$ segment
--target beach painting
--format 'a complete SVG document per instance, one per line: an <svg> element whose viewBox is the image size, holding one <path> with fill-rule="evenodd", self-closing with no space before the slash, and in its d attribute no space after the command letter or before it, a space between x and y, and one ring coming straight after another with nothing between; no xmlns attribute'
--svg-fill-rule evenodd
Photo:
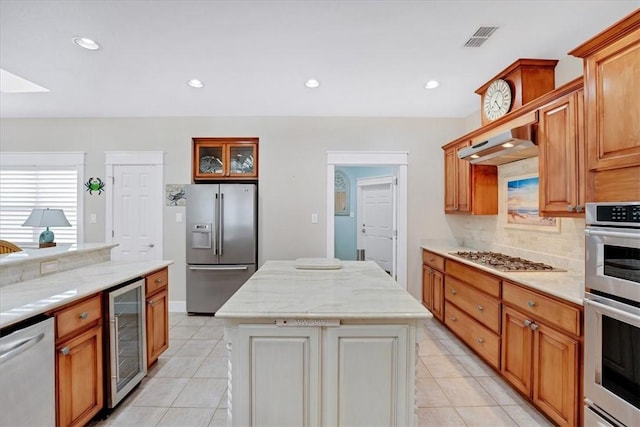
<svg viewBox="0 0 640 427"><path fill-rule="evenodd" d="M552 217L540 217L538 201L539 197L539 179L537 175L532 177L528 177L510 178L506 180L507 208L507 226L512 227L534 229L546 231L559 231L559 222L558 218Z"/></svg>

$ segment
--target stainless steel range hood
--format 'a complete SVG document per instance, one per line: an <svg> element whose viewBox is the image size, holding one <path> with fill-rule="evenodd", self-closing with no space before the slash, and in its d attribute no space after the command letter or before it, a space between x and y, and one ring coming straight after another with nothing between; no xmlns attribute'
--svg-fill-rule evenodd
<svg viewBox="0 0 640 427"><path fill-rule="evenodd" d="M486 165L499 165L537 156L538 154L538 148L534 141L534 131L532 125L526 125L504 132L480 142L476 143L471 146L458 151L458 157L473 164Z"/></svg>

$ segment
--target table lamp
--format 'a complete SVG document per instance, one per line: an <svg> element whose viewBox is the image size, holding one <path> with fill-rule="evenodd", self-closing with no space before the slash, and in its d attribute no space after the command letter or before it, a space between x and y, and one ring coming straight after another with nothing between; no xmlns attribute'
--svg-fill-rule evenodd
<svg viewBox="0 0 640 427"><path fill-rule="evenodd" d="M23 224L23 226L42 227L46 227L46 230L42 231L39 237L39 248L56 246L54 239L54 233L48 229L51 227L71 226L62 209L34 208L28 218Z"/></svg>

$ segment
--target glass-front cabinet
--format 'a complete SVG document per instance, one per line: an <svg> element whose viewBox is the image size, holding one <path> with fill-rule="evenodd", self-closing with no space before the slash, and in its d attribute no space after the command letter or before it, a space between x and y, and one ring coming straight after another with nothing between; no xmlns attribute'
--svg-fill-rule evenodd
<svg viewBox="0 0 640 427"><path fill-rule="evenodd" d="M193 138L193 181L200 181L226 179L258 179L258 138Z"/></svg>

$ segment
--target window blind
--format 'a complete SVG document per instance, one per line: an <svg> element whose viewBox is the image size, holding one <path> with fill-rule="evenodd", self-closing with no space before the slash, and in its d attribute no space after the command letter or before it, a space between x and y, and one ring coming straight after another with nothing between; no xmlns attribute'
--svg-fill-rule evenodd
<svg viewBox="0 0 640 427"><path fill-rule="evenodd" d="M62 209L72 227L53 227L49 229L55 233L55 241L59 243L77 243L78 205L78 172L76 166L64 167L33 167L18 166L14 167L3 167L0 171L0 238L20 245L35 246L44 227L21 226L34 208L53 208Z"/></svg>

